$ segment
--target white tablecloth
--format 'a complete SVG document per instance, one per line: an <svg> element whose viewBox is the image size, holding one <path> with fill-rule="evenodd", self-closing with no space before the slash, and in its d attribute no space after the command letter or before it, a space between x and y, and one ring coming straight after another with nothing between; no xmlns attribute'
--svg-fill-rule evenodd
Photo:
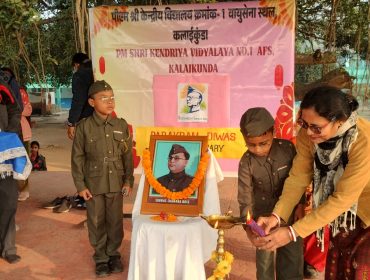
<svg viewBox="0 0 370 280"><path fill-rule="evenodd" d="M169 223L159 222L151 220L149 215L140 215L141 203L145 179L145 175L142 175L140 181L137 195L132 212L133 222L128 280L201 280L206 279L204 268L204 263L209 260L212 252L216 248L217 240L217 231L213 229L202 219L198 217L179 217L179 222ZM203 207L203 212L205 215L220 214L220 210L219 195L216 183L224 179L220 168L213 154L209 152L211 156L206 176L205 193Z"/></svg>

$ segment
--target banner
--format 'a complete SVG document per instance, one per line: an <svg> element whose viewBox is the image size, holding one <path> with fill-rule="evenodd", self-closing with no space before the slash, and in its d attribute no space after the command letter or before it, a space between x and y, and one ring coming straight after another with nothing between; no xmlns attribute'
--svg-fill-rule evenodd
<svg viewBox="0 0 370 280"><path fill-rule="evenodd" d="M162 135L185 136L208 136L208 147L214 154L217 158L221 158L240 159L240 152L245 145L244 140L241 133L239 129L231 128L200 128L195 130L191 128L163 127L138 127L137 130L137 135L141 135L136 140L138 154L142 154L144 148L148 147L147 142L151 135Z"/></svg>
<svg viewBox="0 0 370 280"><path fill-rule="evenodd" d="M97 80L105 80L113 87L116 98L116 113L133 125L138 155L148 146L150 133L160 132L175 133L183 132L209 136L209 144L211 149L225 143L222 151L214 151L223 169L227 171L236 171L238 160L246 150L244 142L239 130L240 117L250 107L266 107L276 119L276 136L290 139L293 133L293 105L295 0L267 1L230 2L210 4L156 6L103 6L89 9L91 46L94 74ZM223 135L234 134L236 140L213 140L211 135Z"/></svg>

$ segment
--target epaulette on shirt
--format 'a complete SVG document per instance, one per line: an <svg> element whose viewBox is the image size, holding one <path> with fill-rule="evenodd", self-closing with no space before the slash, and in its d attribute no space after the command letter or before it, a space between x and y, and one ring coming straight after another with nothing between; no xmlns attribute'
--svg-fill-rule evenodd
<svg viewBox="0 0 370 280"><path fill-rule="evenodd" d="M84 117L86 118L83 118L76 123L75 126L76 126L84 122L88 119L88 117Z"/></svg>
<svg viewBox="0 0 370 280"><path fill-rule="evenodd" d="M293 147L293 143L291 141L283 139L278 139L278 144L281 145L285 145L291 147Z"/></svg>

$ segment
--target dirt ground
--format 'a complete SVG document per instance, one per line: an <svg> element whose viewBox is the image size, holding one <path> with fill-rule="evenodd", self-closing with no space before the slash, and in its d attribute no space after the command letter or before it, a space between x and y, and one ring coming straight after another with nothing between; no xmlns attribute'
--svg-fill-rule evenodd
<svg viewBox="0 0 370 280"><path fill-rule="evenodd" d="M48 209L43 209L41 204L53 200L56 196L73 195L75 190L70 172L70 154L72 142L67 138L64 123L68 113L63 112L58 115L43 117L32 117L35 124L33 128L33 140L39 141L41 146L40 153L46 157L48 172L33 172L30 177L30 197L27 201L19 203L16 222L20 227L16 237L18 253L22 258L19 263L11 265L0 259L0 280L12 280L25 279L29 280L86 279L95 279L94 264L91 257L93 253L88 241L87 231L83 225L86 214L84 210L71 209L68 213L57 214ZM241 227L235 227L226 231L225 238L226 242L225 248L233 254L235 258L230 275L230 280L248 280L255 279L255 250L248 241ZM218 185L219 189L222 212L226 213L230 209L237 215L238 211L236 197L237 178L226 178ZM131 234L132 227L130 218L124 218L124 225L125 236L121 248L121 252L123 257L124 269L123 273L112 275L107 279L127 279ZM132 197L125 199L123 212L127 214L131 212L140 175L136 173L134 193ZM207 276L211 275L214 264L210 262L205 265ZM323 279L322 274L319 279Z"/></svg>
<svg viewBox="0 0 370 280"><path fill-rule="evenodd" d="M42 117L32 117L33 128L32 129L32 140L37 140L40 144L40 153L46 157L48 171L70 171L70 157L72 142L67 136L66 129L64 122L67 119L68 115L66 111L54 115Z"/></svg>

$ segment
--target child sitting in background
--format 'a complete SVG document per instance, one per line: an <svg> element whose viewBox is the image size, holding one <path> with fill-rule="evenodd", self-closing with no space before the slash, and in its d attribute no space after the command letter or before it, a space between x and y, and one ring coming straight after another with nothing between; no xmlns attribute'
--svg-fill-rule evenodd
<svg viewBox="0 0 370 280"><path fill-rule="evenodd" d="M36 141L32 141L31 144L31 151L30 158L32 165L32 171L45 171L47 170L45 157L40 154L39 155L40 144Z"/></svg>

